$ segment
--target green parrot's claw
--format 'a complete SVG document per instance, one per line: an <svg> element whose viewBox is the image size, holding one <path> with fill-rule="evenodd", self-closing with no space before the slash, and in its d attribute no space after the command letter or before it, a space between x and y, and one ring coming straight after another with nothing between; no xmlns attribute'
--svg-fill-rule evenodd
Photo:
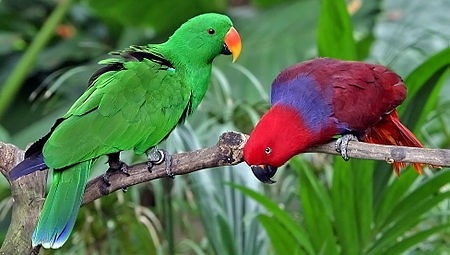
<svg viewBox="0 0 450 255"><path fill-rule="evenodd" d="M154 148L150 150L147 156L148 160L148 161L152 163L152 165L157 165L161 164L164 160L165 158L165 154L167 154L168 153L164 150L162 150L155 148Z"/></svg>
<svg viewBox="0 0 450 255"><path fill-rule="evenodd" d="M351 134L346 134L339 138L338 138L335 144L335 148L337 152L341 154L342 158L346 161L350 160L347 154L347 149L349 141L358 141L358 139L355 135Z"/></svg>
<svg viewBox="0 0 450 255"><path fill-rule="evenodd" d="M151 172L154 165L158 165L162 163L163 162L165 162L165 165L167 176L172 178L175 176L174 175L171 170L172 158L170 154L167 151L154 148L149 151L148 155L147 169Z"/></svg>
<svg viewBox="0 0 450 255"><path fill-rule="evenodd" d="M152 169L154 165L156 165L161 164L164 159L164 152L163 152L155 147L148 152L147 157L148 161L147 162L147 168L149 172L152 172Z"/></svg>
<svg viewBox="0 0 450 255"><path fill-rule="evenodd" d="M128 171L128 165L119 159L119 153L115 153L108 155L108 161L109 167L108 169L103 176L103 180L106 185L110 187L111 183L109 179L113 174L119 171L127 176L131 176L130 175ZM126 191L126 187L121 189L125 192Z"/></svg>

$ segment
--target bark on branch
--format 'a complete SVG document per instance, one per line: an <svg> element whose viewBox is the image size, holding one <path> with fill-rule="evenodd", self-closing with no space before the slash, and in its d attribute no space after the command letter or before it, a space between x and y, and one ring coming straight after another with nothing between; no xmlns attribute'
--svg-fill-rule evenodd
<svg viewBox="0 0 450 255"><path fill-rule="evenodd" d="M172 155L172 159L171 170L174 175L184 175L202 169L221 166L234 165L243 162L242 149L248 137L242 133L232 132L228 132L221 135L218 142L215 146L194 151ZM168 177L165 164L155 165L149 173L146 163L141 163L132 166L128 169L130 176L126 176L120 172L110 176L111 186L105 187L102 175L88 182L83 202L85 204L120 189L144 182L165 177Z"/></svg>
<svg viewBox="0 0 450 255"><path fill-rule="evenodd" d="M37 221L44 199L47 171L40 171L10 182L12 197L14 201L11 223L4 242L0 250L0 254L28 254L32 253L31 236ZM176 175L182 175L206 168L237 164L243 161L242 149L247 139L247 135L235 132L228 132L221 135L219 141L215 146L190 152L176 154L172 156L171 172ZM349 157L387 161L418 162L437 166L450 167L450 149L431 149L391 146L377 145L351 141L348 147L348 153ZM90 181L87 185L83 205L122 188L160 178L167 177L165 164L157 165L149 172L145 163L133 165L129 169L130 176L126 176L120 173L115 174L110 177L111 186L105 185L101 176ZM0 143L0 171L8 180L8 172L19 162L23 159L24 152L13 145ZM339 155L335 150L334 142L311 148L308 152L320 152Z"/></svg>

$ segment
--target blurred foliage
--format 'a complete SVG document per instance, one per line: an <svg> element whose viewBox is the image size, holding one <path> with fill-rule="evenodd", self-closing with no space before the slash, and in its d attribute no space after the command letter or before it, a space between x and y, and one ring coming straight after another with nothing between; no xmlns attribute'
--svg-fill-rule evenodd
<svg viewBox="0 0 450 255"><path fill-rule="evenodd" d="M107 52L129 46L163 41L185 20L201 12L220 12L229 14L242 37L243 50L237 64L230 64L230 57L219 56L215 61L212 82L205 98L198 110L182 127L177 128L161 147L173 152L192 150L214 144L219 134L228 130L250 131L268 107L268 92L273 78L288 65L320 55L354 58L387 65L405 78L410 94L401 111L401 117L427 147L450 148L450 79L448 75L448 48L450 44L450 3L446 0L423 1L419 0L347 1L348 16L340 1L292 0L212 1L201 0L189 1L75 1L56 29L45 48L41 51L0 125L0 139L24 147L47 132L54 120L64 113L86 88L89 77L98 67L97 62L106 57ZM80 210L76 229L66 245L58 251L43 251L42 254L166 254L174 249L177 254L402 254L445 254L450 246L449 229L448 169L438 173L429 171L420 177L410 170L399 179L393 179L391 167L382 162L352 160L348 162L322 155L303 155L296 158L277 175L277 185L264 186L257 182L245 165L202 171L167 181L158 181L129 188L127 193L118 192L94 202ZM0 80L5 81L36 36L57 4L55 0L1 0L0 5ZM11 203L8 184L4 180L0 185L0 239L8 228ZM128 151L121 155L128 163L145 160ZM92 176L100 174L106 169L105 160L100 159ZM338 9L330 7L341 3Z"/></svg>
<svg viewBox="0 0 450 255"><path fill-rule="evenodd" d="M173 30L190 18L196 15L206 12L223 12L227 6L227 1L223 0L208 0L186 1L173 0L159 1L150 0L144 1L140 1L139 4L131 4L127 1L118 1L111 5L111 0L98 0L92 1L86 0L82 2L87 4L94 14L109 24L118 25L125 27L150 27L157 32L167 32L167 30Z"/></svg>
<svg viewBox="0 0 450 255"><path fill-rule="evenodd" d="M356 47L353 36L353 31L352 22L344 0L329 1L325 0L322 3L317 35L318 35L317 44L318 45L319 57L327 57L348 60L356 60Z"/></svg>

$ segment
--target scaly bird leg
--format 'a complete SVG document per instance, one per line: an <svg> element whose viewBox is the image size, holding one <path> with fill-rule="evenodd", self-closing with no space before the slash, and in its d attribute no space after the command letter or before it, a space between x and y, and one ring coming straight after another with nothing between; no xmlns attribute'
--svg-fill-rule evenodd
<svg viewBox="0 0 450 255"><path fill-rule="evenodd" d="M350 160L347 154L347 149L349 141L359 141L357 137L355 135L351 134L345 134L338 138L335 144L335 148L337 152L341 154L342 158L346 161Z"/></svg>
<svg viewBox="0 0 450 255"><path fill-rule="evenodd" d="M105 173L103 176L103 180L106 185L109 186L111 185L109 179L115 172L119 171L127 176L131 176L128 172L128 167L124 162L120 161L120 152L115 152L117 153L108 154L108 160L109 168ZM126 188L123 188L124 191L126 191Z"/></svg>
<svg viewBox="0 0 450 255"><path fill-rule="evenodd" d="M175 176L174 175L171 170L172 161L172 157L171 156L167 151L158 149L155 147L148 152L147 156L148 160L147 165L148 170L151 172L154 165L158 165L162 163L163 162L165 162L165 169L168 176L169 177L173 178Z"/></svg>

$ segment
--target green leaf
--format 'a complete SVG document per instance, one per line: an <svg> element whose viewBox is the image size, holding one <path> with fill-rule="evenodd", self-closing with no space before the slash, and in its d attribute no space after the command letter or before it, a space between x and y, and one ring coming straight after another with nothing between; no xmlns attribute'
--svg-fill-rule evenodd
<svg viewBox="0 0 450 255"><path fill-rule="evenodd" d="M424 103L414 104L414 108L419 109L420 106L422 106L422 110L418 116L419 117L415 116L415 123L409 126L415 133L419 133L422 128L426 123L427 119L431 112L436 110L438 103L440 100L440 95L441 91L450 72L450 68L445 68L447 69L442 69L433 76L427 83L434 83L434 87L432 87L431 92L429 89L425 89L425 87L428 88L428 86L423 87L422 89L427 90L422 93L420 90L417 96L417 101ZM415 110L410 111L416 111Z"/></svg>
<svg viewBox="0 0 450 255"><path fill-rule="evenodd" d="M10 136L8 132L4 127L0 125L0 141L3 142L8 142L10 140Z"/></svg>
<svg viewBox="0 0 450 255"><path fill-rule="evenodd" d="M375 205L374 224L374 228L376 232L387 220L388 216L391 212L392 208L394 208L399 201L404 197L410 188L412 184L418 176L414 171L406 171L400 178L393 179L391 184L386 184L390 186L384 190L379 203Z"/></svg>
<svg viewBox="0 0 450 255"><path fill-rule="evenodd" d="M392 246L384 248L386 249L384 250L390 254L402 254L407 250L419 244L431 236L445 230L449 230L450 224L444 224L446 225L436 226L419 232L407 238L406 238Z"/></svg>
<svg viewBox="0 0 450 255"><path fill-rule="evenodd" d="M412 130L419 130L425 121L426 116L430 115L430 112L434 110L439 98L440 91L444 83L445 79L449 72L448 69L449 66L445 66L435 72L431 74L431 77L423 83L417 93L413 96L414 104L410 104L406 106L406 110L402 116L402 122L406 125Z"/></svg>
<svg viewBox="0 0 450 255"><path fill-rule="evenodd" d="M264 215L259 215L258 218L259 220L266 230L266 231L270 238L272 244L274 248L278 254L293 254L298 248L296 240L288 233L283 225L278 221L272 217ZM299 254L304 254L303 252Z"/></svg>
<svg viewBox="0 0 450 255"><path fill-rule="evenodd" d="M418 185L411 193L403 195L396 204L389 207L390 212L381 227L376 227L374 232L381 236L381 237L375 241L370 249L370 254L379 254L383 248L395 242L406 232L424 220L423 216L442 201L450 197L450 192L440 193L441 188L450 182L450 171L445 170L440 173L436 174L426 181ZM399 179L397 183L402 183ZM411 176L416 173L412 173Z"/></svg>
<svg viewBox="0 0 450 255"><path fill-rule="evenodd" d="M352 60L356 59L356 45L353 36L353 30L351 20L346 8L346 2L343 0L322 0L322 3L318 31L318 46L319 56L324 57L329 57L341 59Z"/></svg>
<svg viewBox="0 0 450 255"><path fill-rule="evenodd" d="M223 254L232 254L236 253L237 249L235 240L233 240L233 234L227 221L222 215L217 215L217 222L219 223L220 235L222 243L222 248L223 248L221 252Z"/></svg>
<svg viewBox="0 0 450 255"><path fill-rule="evenodd" d="M261 185L251 178L252 173L243 164L232 168L237 171L231 171L231 167L225 167L218 171L200 171L190 175L189 186L194 194L195 202L201 220L208 245L217 255L222 254L230 254L228 250L233 247L235 250L231 254L259 254L264 253L269 244L267 235L259 221L254 219L255 215L265 212L264 208L252 199L241 192L223 183L232 182L258 189ZM222 130L213 129L202 133L211 132L212 134L211 139L217 140L217 136ZM184 150L180 141L173 145L176 148ZM192 142L186 141L182 142L192 144ZM233 239L233 245L228 244ZM233 129L229 127L225 130ZM216 125L215 128L221 127Z"/></svg>
<svg viewBox="0 0 450 255"><path fill-rule="evenodd" d="M442 187L450 183L450 171L445 171L445 170L435 174L429 179L423 182L418 186L410 193L405 197L392 209L390 214L386 217L390 220L388 221L391 222L404 218L413 208L417 208L421 211L425 210L425 211L429 208L421 208L421 203L427 199L431 199L437 195Z"/></svg>
<svg viewBox="0 0 450 255"><path fill-rule="evenodd" d="M403 105L407 105L409 107L405 109L400 108L400 114L409 111L413 115L417 115L417 113L413 107L414 104L410 104L411 101L417 102L416 94L424 87L429 87L428 90L432 90L436 83L431 83L428 81L432 80L436 81L437 79L435 75L440 73L441 74L450 67L450 48L447 48L434 55L429 58L418 67L411 73L408 76L405 80L405 83L408 89L408 96L403 103Z"/></svg>
<svg viewBox="0 0 450 255"><path fill-rule="evenodd" d="M362 169L352 168L352 165L348 162L343 161L342 159L336 158L333 167L333 180L331 190L332 204L335 217L335 224L336 234L343 250L343 254L359 254L360 247L357 235L357 224L355 220L357 216L354 188L353 183L357 180L354 180L353 171L364 171L367 169Z"/></svg>
<svg viewBox="0 0 450 255"><path fill-rule="evenodd" d="M296 170L299 176L304 177L304 180L300 179L300 184L304 182L308 182L311 190L317 197L322 203L327 217L331 219L333 218L333 209L331 203L331 199L326 188L322 182L312 173L310 163L300 157L295 157L289 161L290 166L292 166L294 170Z"/></svg>
<svg viewBox="0 0 450 255"><path fill-rule="evenodd" d="M330 198L326 192L324 186L313 175L309 166L298 158L291 160L291 164L298 173L300 181L299 186L299 192L305 225L308 232L313 238L310 239L313 244L317 254L339 254L337 245L337 241L333 231L333 217Z"/></svg>
<svg viewBox="0 0 450 255"><path fill-rule="evenodd" d="M353 12L349 9L353 26L353 32L356 43L357 59L360 60L365 59L369 56L372 46L376 39L374 35L374 28L378 19L379 19L381 10L383 3L382 1L364 1L361 6L353 10ZM353 4L357 5L359 1L347 1L347 5L351 6Z"/></svg>
<svg viewBox="0 0 450 255"><path fill-rule="evenodd" d="M374 211L373 208L373 173L375 169L375 161L371 160L351 160L351 169L353 176L353 189L355 201L357 231L357 235L360 249L363 250L370 241Z"/></svg>
<svg viewBox="0 0 450 255"><path fill-rule="evenodd" d="M396 222L391 224L388 229L382 232L377 232L381 237L377 240L373 244L368 253L370 255L381 254L383 249L388 246L394 245L397 241L400 238L409 230L424 220L421 216L439 203L446 199L450 199L450 191L445 193L441 193L427 200L421 202L414 208L403 208L403 210L407 210L407 214L402 218Z"/></svg>
<svg viewBox="0 0 450 255"><path fill-rule="evenodd" d="M134 4L128 1L117 1L112 4L107 0L86 1L82 1L93 10L95 14L111 24L117 23L123 26L150 26L160 32L166 29L176 29L179 25L183 23L188 19L196 15L206 12L223 12L227 6L227 1L221 0L208 1L204 0L187 1L179 0L153 1L155 0L141 0L138 4Z"/></svg>
<svg viewBox="0 0 450 255"><path fill-rule="evenodd" d="M369 34L356 43L357 59L364 59L368 57L373 43L375 40L375 38L373 34Z"/></svg>
<svg viewBox="0 0 450 255"><path fill-rule="evenodd" d="M190 253L188 254L203 255L207 255L202 249L201 244L189 239L184 239L177 245L179 246L188 248Z"/></svg>
<svg viewBox="0 0 450 255"><path fill-rule="evenodd" d="M278 207L278 205L270 200L270 199L252 190L245 187L233 184L229 185L239 190L255 200L265 207L269 211L273 214L273 217L277 219L283 226L287 232L288 232L296 239L297 245L301 246L305 250L307 254L315 254L310 240L308 235L302 227L285 211Z"/></svg>

